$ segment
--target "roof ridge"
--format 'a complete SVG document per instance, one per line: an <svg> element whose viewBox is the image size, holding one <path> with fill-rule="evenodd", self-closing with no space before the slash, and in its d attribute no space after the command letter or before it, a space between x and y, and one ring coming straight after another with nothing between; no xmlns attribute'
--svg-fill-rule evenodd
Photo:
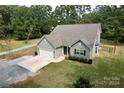
<svg viewBox="0 0 124 93"><path fill-rule="evenodd" d="M101 23L85 23L81 24L62 24L56 26L60 26L71 25L101 25Z"/></svg>

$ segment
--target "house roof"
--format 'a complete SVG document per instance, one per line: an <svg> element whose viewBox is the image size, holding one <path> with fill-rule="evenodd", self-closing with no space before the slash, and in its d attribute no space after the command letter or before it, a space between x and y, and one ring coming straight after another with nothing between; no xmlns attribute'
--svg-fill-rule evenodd
<svg viewBox="0 0 124 93"><path fill-rule="evenodd" d="M53 45L56 49L56 47L65 46L69 46L69 47L75 43L76 42L80 40L86 45L90 48L92 47L96 39L97 33L99 31L101 31L101 25L99 24L74 24L70 25L59 25L56 27L55 28L49 35L45 35L44 37L48 39Z"/></svg>

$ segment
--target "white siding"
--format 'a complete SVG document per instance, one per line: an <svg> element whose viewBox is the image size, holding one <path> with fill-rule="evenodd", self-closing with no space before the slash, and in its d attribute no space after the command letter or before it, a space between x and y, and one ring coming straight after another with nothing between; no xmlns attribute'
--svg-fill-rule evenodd
<svg viewBox="0 0 124 93"><path fill-rule="evenodd" d="M44 38L40 43L38 46L38 51L40 56L43 58L48 60L49 59L50 60L54 58L54 49L50 43Z"/></svg>
<svg viewBox="0 0 124 93"><path fill-rule="evenodd" d="M100 42L100 36L101 34L100 29L97 34L98 34L98 40L97 40L99 44Z"/></svg>
<svg viewBox="0 0 124 93"><path fill-rule="evenodd" d="M72 46L70 50L70 55L73 56L74 56L86 59L90 59L90 50L86 47L88 46L84 45L80 40L79 42ZM77 54L79 55L75 54L74 53L74 49L85 50L86 50L86 55L85 56L81 55Z"/></svg>
<svg viewBox="0 0 124 93"><path fill-rule="evenodd" d="M92 53L91 57L94 58L95 56L95 45L94 43L91 53L92 51Z"/></svg>
<svg viewBox="0 0 124 93"><path fill-rule="evenodd" d="M39 52L38 50L39 54L43 54L41 55L42 57L42 55L47 57L48 59L48 57L58 58L63 55L63 47L56 48L54 51L54 49L50 43L44 38L40 43L38 46L38 48ZM53 57L52 55L53 53ZM43 53L41 53L41 52L42 52ZM50 55L51 56L49 56L49 55Z"/></svg>
<svg viewBox="0 0 124 93"><path fill-rule="evenodd" d="M95 53L96 47L95 45L98 44L100 44L100 32L101 34L100 30L98 30L96 40L95 40L91 53L92 51L91 55L92 53L91 57L93 58L97 55L99 55L99 46L97 46L97 49L98 53L97 54Z"/></svg>
<svg viewBox="0 0 124 93"><path fill-rule="evenodd" d="M58 57L63 56L63 47L59 47L61 48L57 48L55 51L55 58L60 58Z"/></svg>
<svg viewBox="0 0 124 93"><path fill-rule="evenodd" d="M38 46L38 48L44 50L49 51L53 51L54 49L50 43L44 38L40 43Z"/></svg>
<svg viewBox="0 0 124 93"><path fill-rule="evenodd" d="M98 30L96 38L96 43L98 43L99 45L100 41L100 33L102 33Z"/></svg>

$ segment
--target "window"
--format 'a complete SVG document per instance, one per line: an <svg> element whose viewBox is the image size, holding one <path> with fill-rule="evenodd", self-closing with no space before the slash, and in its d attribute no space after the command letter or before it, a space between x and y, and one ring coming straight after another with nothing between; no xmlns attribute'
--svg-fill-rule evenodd
<svg viewBox="0 0 124 93"><path fill-rule="evenodd" d="M84 50L74 49L74 54L78 55L82 55L86 56L86 50Z"/></svg>
<svg viewBox="0 0 124 93"><path fill-rule="evenodd" d="M76 54L80 54L80 51L78 50L76 50Z"/></svg>
<svg viewBox="0 0 124 93"><path fill-rule="evenodd" d="M84 51L82 50L80 50L80 54L83 55L84 53Z"/></svg>
<svg viewBox="0 0 124 93"><path fill-rule="evenodd" d="M77 49L74 49L74 54L79 54L81 52Z"/></svg>
<svg viewBox="0 0 124 93"><path fill-rule="evenodd" d="M80 55L82 55L86 56L86 50L80 50Z"/></svg>

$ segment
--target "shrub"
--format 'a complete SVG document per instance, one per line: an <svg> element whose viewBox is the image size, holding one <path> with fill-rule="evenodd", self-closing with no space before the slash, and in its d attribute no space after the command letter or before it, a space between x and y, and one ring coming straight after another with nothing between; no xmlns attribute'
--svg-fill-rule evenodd
<svg viewBox="0 0 124 93"><path fill-rule="evenodd" d="M89 80L82 77L80 77L75 81L77 82L74 82L72 86L76 88L91 88L91 85Z"/></svg>
<svg viewBox="0 0 124 93"><path fill-rule="evenodd" d="M78 58L73 56L69 56L68 59L76 61L77 59L78 61Z"/></svg>
<svg viewBox="0 0 124 93"><path fill-rule="evenodd" d="M90 64L92 64L92 59L89 59L88 62Z"/></svg>
<svg viewBox="0 0 124 93"><path fill-rule="evenodd" d="M69 56L68 59L70 60L77 61L85 63L92 64L92 59L87 60L89 59L85 59L73 56Z"/></svg>
<svg viewBox="0 0 124 93"><path fill-rule="evenodd" d="M35 56L38 55L37 51L35 51L34 54Z"/></svg>

